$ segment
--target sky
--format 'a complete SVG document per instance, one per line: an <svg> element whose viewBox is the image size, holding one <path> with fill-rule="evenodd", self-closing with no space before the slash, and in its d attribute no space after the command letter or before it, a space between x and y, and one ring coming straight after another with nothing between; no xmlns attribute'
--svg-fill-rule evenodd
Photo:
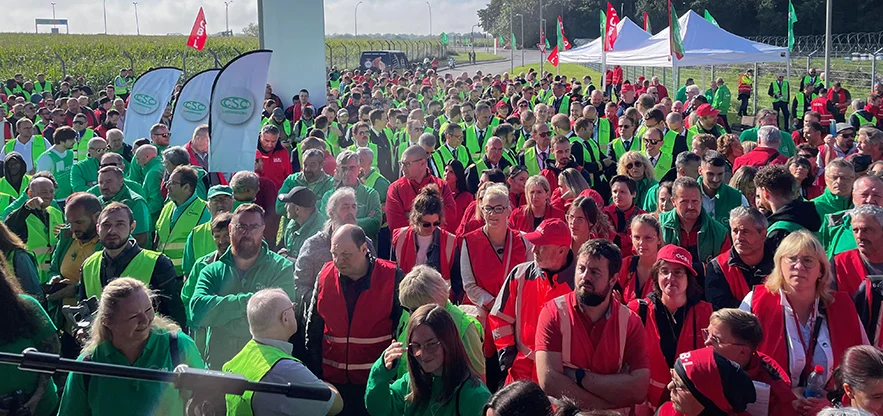
<svg viewBox="0 0 883 416"><path fill-rule="evenodd" d="M203 6L206 16L208 32L215 33L225 30L225 5L223 0L202 1L198 0L137 0L140 34L164 35L174 33L189 34L199 8ZM358 9L359 33L429 34L429 8L424 0L363 0ZM489 0L431 0L432 12L432 33L437 34L444 32L469 32L473 24L478 24L477 10L485 7ZM102 0L55 0L55 18L69 20L70 32L79 34L104 32ZM6 16L16 16L16 19L1 19L0 32L34 32L34 18L52 18L52 6L49 0L26 1L0 0L0 7ZM354 8L360 0L325 0L325 31L326 35L354 33ZM109 34L136 34L134 6L129 0L105 0L107 5L107 27ZM231 30L238 33L251 22L257 22L257 0L234 0L229 6L229 22ZM42 26L40 32L48 32L50 27ZM294 16L291 22L296 29L297 20ZM289 0L294 1L319 1L315 0Z"/></svg>

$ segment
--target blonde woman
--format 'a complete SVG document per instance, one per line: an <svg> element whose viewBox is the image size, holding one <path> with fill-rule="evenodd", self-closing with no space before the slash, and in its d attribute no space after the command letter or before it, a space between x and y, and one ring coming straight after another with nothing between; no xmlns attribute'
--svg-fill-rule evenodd
<svg viewBox="0 0 883 416"><path fill-rule="evenodd" d="M617 174L628 176L636 182L637 186L636 196L634 201L644 202L649 189L657 184L653 167L648 158L639 152L635 151L630 151L625 153L618 163L617 170Z"/></svg>
<svg viewBox="0 0 883 416"><path fill-rule="evenodd" d="M757 173L757 169L751 166L746 166L741 167L735 171L729 182L729 186L742 193L752 207L756 207L756 187L754 183L754 179Z"/></svg>
<svg viewBox="0 0 883 416"><path fill-rule="evenodd" d="M821 367L824 379L830 380L833 370L838 367L844 352L851 346L868 344L867 336L860 322L854 305L848 294L830 290L832 275L829 262L823 247L810 232L803 230L792 233L783 239L774 256L774 268L763 285L758 285L743 299L740 309L755 313L765 334L757 351L768 355L787 371L791 379L791 386L802 397L808 374L816 367ZM796 411L801 414L813 414L827 403L823 398L801 399Z"/></svg>
<svg viewBox="0 0 883 416"><path fill-rule="evenodd" d="M552 191L551 203L554 207L562 211L566 210L574 199L581 194L584 190L589 189L589 184L578 170L571 168L567 168L558 175L558 188Z"/></svg>
<svg viewBox="0 0 883 416"><path fill-rule="evenodd" d="M657 254L664 244L660 224L655 214L640 214L633 218L630 226L633 251L634 255L623 259L623 265L618 277L620 286L622 290L623 302L627 303L635 299L641 299L653 292L653 285L651 281L651 271L657 259Z"/></svg>
<svg viewBox="0 0 883 416"><path fill-rule="evenodd" d="M180 327L168 318L156 314L153 307L153 293L140 281L125 276L111 282L103 289L97 314L92 324L89 340L84 347L79 359L102 363L172 371L179 363L201 369L206 367L193 340L181 331ZM118 379L69 373L58 414L69 415L120 414L119 403L126 403L125 414L138 415L159 414L184 416L187 398L170 384L165 383L138 381L122 381Z"/></svg>
<svg viewBox="0 0 883 416"><path fill-rule="evenodd" d="M509 218L509 222L513 228L520 231L529 232L537 228L544 219L551 218L555 218L564 219L564 212L561 210L552 206L550 201L551 193L550 185L546 178L539 175L529 177L525 185L525 191L527 203L513 211Z"/></svg>

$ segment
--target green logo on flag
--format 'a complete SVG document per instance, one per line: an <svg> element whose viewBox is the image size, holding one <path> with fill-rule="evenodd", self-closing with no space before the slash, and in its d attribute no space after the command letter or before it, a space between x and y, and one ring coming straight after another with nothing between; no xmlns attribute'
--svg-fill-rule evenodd
<svg viewBox="0 0 883 416"><path fill-rule="evenodd" d="M240 97L227 97L222 99L220 103L223 108L230 110L245 110L251 107L251 103L248 99Z"/></svg>
<svg viewBox="0 0 883 416"><path fill-rule="evenodd" d="M447 45L449 41L448 36L445 32L442 32L440 36L441 42L443 45Z"/></svg>
<svg viewBox="0 0 883 416"><path fill-rule="evenodd" d="M223 98L217 101L218 106L212 109L213 113L217 112L220 119L228 124L237 125L248 122L252 117L255 111L253 95L249 90L243 87L229 87L218 95Z"/></svg>
<svg viewBox="0 0 883 416"><path fill-rule="evenodd" d="M187 101L183 103L184 109L187 110L197 112L205 111L207 107L206 105L200 102L196 101Z"/></svg>
<svg viewBox="0 0 883 416"><path fill-rule="evenodd" d="M142 93L138 93L132 96L134 105L132 107L137 113L145 115L153 113L157 109L158 105L158 101L153 97L147 94Z"/></svg>
<svg viewBox="0 0 883 416"><path fill-rule="evenodd" d="M183 109L181 113L183 118L189 121L196 122L201 120L205 118L208 113L208 106L202 102L196 101L186 101L182 103Z"/></svg>

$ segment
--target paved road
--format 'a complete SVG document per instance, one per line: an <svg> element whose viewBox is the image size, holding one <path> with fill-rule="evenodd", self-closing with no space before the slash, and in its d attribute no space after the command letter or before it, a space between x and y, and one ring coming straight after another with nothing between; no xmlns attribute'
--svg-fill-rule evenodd
<svg viewBox="0 0 883 416"><path fill-rule="evenodd" d="M456 75L466 71L471 74L479 70L486 74L490 73L493 74L507 72L512 68L512 63L510 63L510 51L506 50L498 50L498 55L507 58L504 60L498 61L480 62L474 65L459 65L453 71ZM522 59L521 54L524 54L524 64L532 66L539 72L540 53L536 50L528 50L526 51L515 51L515 58L514 67L521 66ZM443 70L442 74L452 70ZM484 51L480 49L476 51ZM548 68L552 68L550 64Z"/></svg>

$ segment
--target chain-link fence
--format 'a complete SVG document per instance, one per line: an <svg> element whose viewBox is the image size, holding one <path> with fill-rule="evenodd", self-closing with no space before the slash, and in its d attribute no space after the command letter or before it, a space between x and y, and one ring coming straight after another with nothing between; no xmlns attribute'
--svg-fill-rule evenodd
<svg viewBox="0 0 883 416"><path fill-rule="evenodd" d="M389 40L379 39L377 40L341 41L337 40L326 41L325 45L326 53L326 64L329 68L334 67L341 69L354 69L359 67L361 53L365 51L400 51L405 53L409 61L413 63L419 62L426 58L432 59L437 57L440 61L447 58L447 46L438 41L418 40Z"/></svg>

